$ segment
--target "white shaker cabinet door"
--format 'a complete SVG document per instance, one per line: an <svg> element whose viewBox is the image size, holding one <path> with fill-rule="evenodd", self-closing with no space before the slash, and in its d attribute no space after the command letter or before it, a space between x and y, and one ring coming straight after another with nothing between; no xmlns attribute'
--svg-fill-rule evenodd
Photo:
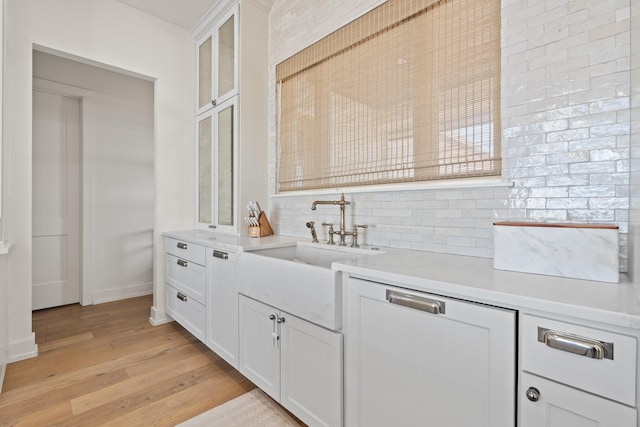
<svg viewBox="0 0 640 427"><path fill-rule="evenodd" d="M236 281L236 264L238 253L230 251L207 248L207 313L206 345L236 369L238 368L238 297Z"/></svg>
<svg viewBox="0 0 640 427"><path fill-rule="evenodd" d="M367 427L384 426L512 427L515 422L515 351L515 312L397 288L377 283L350 278L345 288L347 296L347 316L345 324L346 390L346 425Z"/></svg>
<svg viewBox="0 0 640 427"><path fill-rule="evenodd" d="M523 372L520 379L519 393L520 397L520 427L590 427L635 427L637 414L635 409L583 391L533 375Z"/></svg>
<svg viewBox="0 0 640 427"><path fill-rule="evenodd" d="M282 313L281 324L281 404L290 410L303 421L310 426L338 427L342 425L343 369L343 337L341 333L328 330L286 313Z"/></svg>
<svg viewBox="0 0 640 427"><path fill-rule="evenodd" d="M280 401L280 341L276 321L280 312L274 308L244 296L239 295L239 340L239 371L276 401Z"/></svg>

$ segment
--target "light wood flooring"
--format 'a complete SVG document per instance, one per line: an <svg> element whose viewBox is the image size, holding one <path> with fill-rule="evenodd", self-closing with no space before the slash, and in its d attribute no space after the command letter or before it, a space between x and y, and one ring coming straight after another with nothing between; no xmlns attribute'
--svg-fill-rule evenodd
<svg viewBox="0 0 640 427"><path fill-rule="evenodd" d="M182 328L175 322L154 327L148 321L152 297L147 296L110 303L84 307L72 305L33 312L33 325L39 349L39 357L8 364L3 390L0 396L0 426L172 426L255 388L253 384Z"/></svg>

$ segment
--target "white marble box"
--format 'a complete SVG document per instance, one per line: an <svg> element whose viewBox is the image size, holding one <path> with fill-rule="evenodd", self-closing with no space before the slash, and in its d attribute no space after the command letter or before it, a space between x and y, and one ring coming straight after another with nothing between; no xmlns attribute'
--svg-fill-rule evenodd
<svg viewBox="0 0 640 427"><path fill-rule="evenodd" d="M494 265L495 269L592 280L614 283L619 282L619 242L618 227L614 225L584 224L509 222L495 222L494 227Z"/></svg>

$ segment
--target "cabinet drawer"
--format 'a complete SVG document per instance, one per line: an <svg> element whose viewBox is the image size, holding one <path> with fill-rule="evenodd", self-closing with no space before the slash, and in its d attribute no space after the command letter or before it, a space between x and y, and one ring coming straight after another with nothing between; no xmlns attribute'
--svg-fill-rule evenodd
<svg viewBox="0 0 640 427"><path fill-rule="evenodd" d="M522 361L522 369L556 381L633 406L635 406L636 354L636 341L634 337L529 315L522 315L522 333L521 337Z"/></svg>
<svg viewBox="0 0 640 427"><path fill-rule="evenodd" d="M165 251L170 254L185 260L205 266L205 247L195 244L171 238L165 238Z"/></svg>
<svg viewBox="0 0 640 427"><path fill-rule="evenodd" d="M205 267L190 261L167 254L165 255L166 271L166 279L167 283L203 304L205 303Z"/></svg>
<svg viewBox="0 0 640 427"><path fill-rule="evenodd" d="M204 305L169 285L166 285L166 299L167 313L197 338L203 341L205 336L205 312Z"/></svg>

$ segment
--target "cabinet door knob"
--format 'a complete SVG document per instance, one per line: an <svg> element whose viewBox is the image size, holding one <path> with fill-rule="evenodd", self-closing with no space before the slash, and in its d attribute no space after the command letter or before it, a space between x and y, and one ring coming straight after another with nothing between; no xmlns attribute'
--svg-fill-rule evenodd
<svg viewBox="0 0 640 427"><path fill-rule="evenodd" d="M538 389L534 387L529 387L527 391L526 392L526 397L532 402L536 402L538 401L540 397L540 393Z"/></svg>
<svg viewBox="0 0 640 427"><path fill-rule="evenodd" d="M277 322L279 324L283 323L285 322L285 318L283 317L278 317Z"/></svg>
<svg viewBox="0 0 640 427"><path fill-rule="evenodd" d="M270 321L271 320L275 320L276 319L276 315L272 314L269 316Z"/></svg>

